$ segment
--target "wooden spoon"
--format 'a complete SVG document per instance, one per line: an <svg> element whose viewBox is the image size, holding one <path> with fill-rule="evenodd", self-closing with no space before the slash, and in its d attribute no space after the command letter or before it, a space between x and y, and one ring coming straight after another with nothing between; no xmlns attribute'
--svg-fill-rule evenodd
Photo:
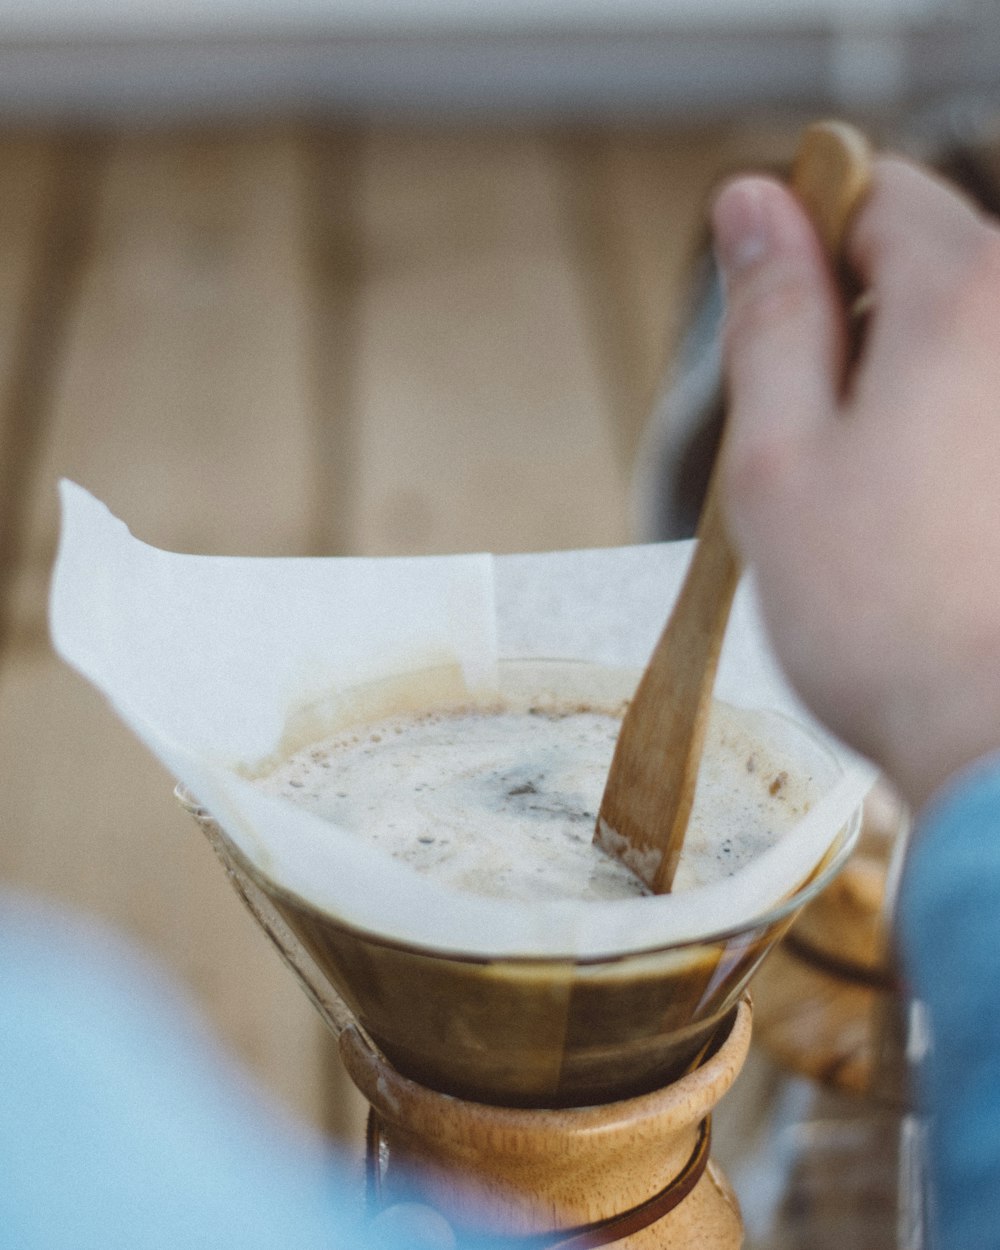
<svg viewBox="0 0 1000 1250"><path fill-rule="evenodd" d="M727 537L719 500L718 473L714 471L698 527L696 547L676 604L622 723L597 821L594 841L620 858L657 893L670 892L693 801L719 655L740 570L739 561ZM853 128L840 122L819 122L804 131L793 166L791 183L812 218L850 306L856 292L847 286L850 277L840 251L849 222L871 184L871 153L866 138Z"/></svg>

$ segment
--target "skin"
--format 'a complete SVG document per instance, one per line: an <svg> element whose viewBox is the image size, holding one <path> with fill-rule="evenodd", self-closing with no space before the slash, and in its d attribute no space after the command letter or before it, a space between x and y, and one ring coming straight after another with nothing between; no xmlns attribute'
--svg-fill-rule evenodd
<svg viewBox="0 0 1000 1250"><path fill-rule="evenodd" d="M758 177L737 178L722 189L712 208L716 245L727 288L725 355L731 411L723 462L724 499L729 528L744 558L756 571L764 613L777 654L802 696L831 728L881 766L916 810L955 772L1000 747L1000 230L940 180L901 159L877 159L872 192L852 225L846 245L849 261L874 301L861 359L846 372L847 318L814 232L794 196L778 182Z"/></svg>

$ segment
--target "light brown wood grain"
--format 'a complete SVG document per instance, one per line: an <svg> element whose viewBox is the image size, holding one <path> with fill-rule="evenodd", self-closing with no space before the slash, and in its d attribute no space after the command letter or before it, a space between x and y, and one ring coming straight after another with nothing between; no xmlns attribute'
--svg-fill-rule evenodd
<svg viewBox="0 0 1000 1250"><path fill-rule="evenodd" d="M356 1101L330 1073L329 1047L319 1022L272 950L243 913L216 862L172 797L172 783L95 695L64 670L41 643L45 594L57 526L55 482L64 473L90 487L144 539L169 549L294 556L314 547L318 523L310 305L301 145L296 135L255 131L242 134L143 133L110 140L94 203L92 238L49 380L50 406L38 416L37 455L23 494L23 535L14 588L22 644L8 651L0 684L0 734L11 775L3 800L4 879L102 917L172 967L203 1006L223 1039L297 1113L344 1130L355 1127Z"/></svg>
<svg viewBox="0 0 1000 1250"><path fill-rule="evenodd" d="M358 385L356 506L351 549L368 554L480 550L513 551L608 545L626 540L626 483L587 337L574 258L563 233L551 153L536 136L496 139L488 135L428 136L418 133L373 135L363 161L362 202L367 246Z"/></svg>
<svg viewBox="0 0 1000 1250"><path fill-rule="evenodd" d="M791 182L817 231L826 254L835 262L839 262L841 246L854 213L867 193L871 180L871 149L866 137L854 127L835 121L827 121L807 127L793 163Z"/></svg>
<svg viewBox="0 0 1000 1250"><path fill-rule="evenodd" d="M609 852L620 856L656 893L669 893L680 856L692 806L710 710L712 691L740 565L726 533L717 479L710 489L699 525L696 548L673 610L623 720L599 812L595 840Z"/></svg>
<svg viewBox="0 0 1000 1250"><path fill-rule="evenodd" d="M565 138L560 145L567 226L580 266L590 339L614 416L617 445L624 464L630 469L641 444L643 430L669 369L671 357L683 316L691 266L706 238L705 213L711 190L733 159L732 124L720 123L659 128L613 128Z"/></svg>
<svg viewBox="0 0 1000 1250"><path fill-rule="evenodd" d="M46 241L45 229L51 197L56 185L61 146L57 136L25 133L21 134L0 134L0 165L4 178L4 194L0 198L0 315L0 363L3 379L7 378L23 343L25 320L39 266L38 247Z"/></svg>
<svg viewBox="0 0 1000 1250"><path fill-rule="evenodd" d="M61 351L66 317L88 229L88 209L98 146L84 140L70 142L58 135L27 134L0 136L0 168L5 176L0 209L0 648L14 630L11 589L23 555L26 508L41 436L51 399L52 377Z"/></svg>
<svg viewBox="0 0 1000 1250"><path fill-rule="evenodd" d="M52 385L52 412L33 476L25 546L13 606L24 628L39 627L57 528L56 480L67 475L99 495L144 541L178 550L235 554L300 554L318 503L309 390L311 384L299 143L287 133L179 133L123 135L111 142L94 212L93 239Z"/></svg>
<svg viewBox="0 0 1000 1250"><path fill-rule="evenodd" d="M360 302L365 278L360 197L360 167L365 137L359 129L312 127L302 137L302 157L304 169L305 257L308 291L308 322L309 390L315 435L312 456L319 489L309 547L312 555L350 555L349 533L356 510L357 406L357 370L361 347Z"/></svg>
<svg viewBox="0 0 1000 1250"><path fill-rule="evenodd" d="M386 1157L385 1202L393 1202L399 1175L462 1233L525 1236L575 1228L622 1214L651 1198L677 1177L691 1156L704 1119L731 1087L745 1061L750 1042L751 1014L748 1000L742 1001L721 1046L698 1068L654 1093L602 1105L553 1110L530 1110L491 1106L443 1095L403 1078L351 1028L341 1036L341 1047L349 1072L375 1108ZM722 1172L710 1164L683 1202L654 1223L615 1240L615 1244L633 1250L676 1247L688 1250L739 1250L743 1231L737 1201Z"/></svg>

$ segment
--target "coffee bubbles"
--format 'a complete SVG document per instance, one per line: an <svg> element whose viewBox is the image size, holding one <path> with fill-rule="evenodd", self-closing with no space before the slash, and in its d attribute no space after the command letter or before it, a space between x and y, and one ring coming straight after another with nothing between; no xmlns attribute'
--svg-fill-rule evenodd
<svg viewBox="0 0 1000 1250"><path fill-rule="evenodd" d="M463 708L389 719L347 730L297 753L259 783L270 793L284 797L445 886L470 894L525 901L565 899L604 900L644 896L649 890L625 865L593 843L594 825L619 728L622 708L550 703L540 706L509 701L489 708ZM703 769L674 889L679 892L735 874L777 841L808 808L811 799L809 779L789 772L752 737L738 710L717 704L710 722Z"/></svg>

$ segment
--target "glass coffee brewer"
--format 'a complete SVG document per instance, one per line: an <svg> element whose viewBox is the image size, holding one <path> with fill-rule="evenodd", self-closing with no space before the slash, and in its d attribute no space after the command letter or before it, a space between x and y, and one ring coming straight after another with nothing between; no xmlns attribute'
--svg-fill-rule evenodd
<svg viewBox="0 0 1000 1250"><path fill-rule="evenodd" d="M738 1202L709 1156L709 1117L743 1065L751 1035L746 986L769 949L844 863L858 830L856 806L870 779L787 717L788 696L771 697L777 680L746 607L736 609L728 675L725 653L719 683L745 704L762 695L777 710L760 724L817 778L816 802L779 843L782 855L750 864L737 891L711 885L666 897L532 906L429 891L399 864L384 863L248 780L261 764L384 699L419 709L427 695L468 703L476 689L532 685L531 698L604 699L608 682L633 683L682 573L687 551L669 548L457 561L231 561L175 556L142 546L78 488L64 487L66 523L53 594L53 638L62 655L99 686L182 784L184 801L205 829L235 886L337 1035L348 1072L372 1105L368 1180L373 1201L416 1200L436 1207L459 1233L528 1238L532 1244L737 1247L743 1239ZM497 662L498 655L574 655L574 661ZM414 654L449 657L447 663L412 662ZM359 629L363 617L378 611L380 625Z"/></svg>
<svg viewBox="0 0 1000 1250"><path fill-rule="evenodd" d="M753 1164L744 1149L729 1161L738 1183L748 1185L747 1169L766 1167L782 1179L745 1208L748 1250L777 1250L847 1244L866 1250L898 1245L899 1250L923 1250L927 1239L926 1128L910 1099L910 1067L927 1045L926 1025L919 1004L908 1000L896 970L891 941L892 915L909 833L908 812L888 785L880 781L865 799L859 841L839 877L805 908L754 984L755 1044L750 1083L757 1095Z"/></svg>
<svg viewBox="0 0 1000 1250"><path fill-rule="evenodd" d="M846 825L802 884L749 922L663 946L588 957L490 956L475 948L453 950L360 930L318 902L255 868L204 807L186 796L182 800L204 829L233 883L338 1036L347 1071L371 1105L368 1170L372 1206L409 1197L432 1206L461 1232L548 1239L552 1245L669 1244L740 1245L742 1234L737 1202L721 1172L709 1159L709 1116L740 1070L749 1045L751 1012L743 993L756 968L805 903L823 889L850 850L856 825ZM501 664L501 687L506 700L526 698L536 711L550 701L586 706L619 704L639 674L583 664L536 661ZM771 724L773 734L797 735L790 725Z"/></svg>

